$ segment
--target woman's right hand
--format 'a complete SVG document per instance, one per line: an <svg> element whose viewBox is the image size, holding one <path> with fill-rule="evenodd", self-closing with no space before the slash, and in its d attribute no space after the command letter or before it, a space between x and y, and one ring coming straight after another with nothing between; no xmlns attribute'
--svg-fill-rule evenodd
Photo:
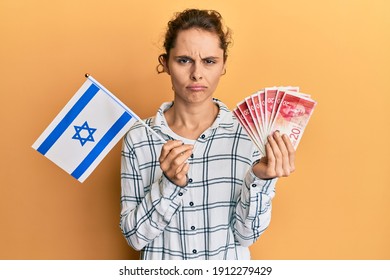
<svg viewBox="0 0 390 280"><path fill-rule="evenodd" d="M183 187L187 185L187 174L189 170L189 164L187 161L191 155L193 151L193 145L183 144L183 142L176 140L171 140L163 145L159 160L161 168L165 175L170 181L179 186Z"/></svg>

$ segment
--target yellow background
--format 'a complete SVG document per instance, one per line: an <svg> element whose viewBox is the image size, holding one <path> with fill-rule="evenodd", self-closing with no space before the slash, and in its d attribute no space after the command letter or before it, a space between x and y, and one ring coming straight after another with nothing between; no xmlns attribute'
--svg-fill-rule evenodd
<svg viewBox="0 0 390 280"><path fill-rule="evenodd" d="M120 143L115 147L86 181L81 184L30 147L85 80L83 74L89 72L143 118L154 114L161 103L173 99L168 75L157 75L155 69L166 24L174 12L190 7L218 9L233 32L234 43L229 53L227 73L222 79L215 96L232 108L236 103L260 88L268 86L296 85L319 102L297 151L297 169L293 176L279 180L273 206L273 215L270 227L251 249L255 259L390 259L390 149L389 140L390 70L390 2L386 0L272 1L194 1L172 0L167 1L93 0L0 0L0 80L1 92L0 185L0 259L138 259L138 253L129 248L119 230L120 194Z"/></svg>

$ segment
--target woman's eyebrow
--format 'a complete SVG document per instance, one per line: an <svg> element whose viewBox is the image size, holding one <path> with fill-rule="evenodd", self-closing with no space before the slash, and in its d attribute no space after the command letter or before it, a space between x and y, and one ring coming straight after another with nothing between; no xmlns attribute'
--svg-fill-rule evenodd
<svg viewBox="0 0 390 280"><path fill-rule="evenodd" d="M217 60L221 58L217 56L207 56L209 57L200 58L203 60Z"/></svg>
<svg viewBox="0 0 390 280"><path fill-rule="evenodd" d="M209 55L211 56L201 57L200 56L201 60L217 60L222 58L218 56ZM182 59L187 59L194 60L194 58L188 55L177 55L179 56L175 56L175 58Z"/></svg>
<svg viewBox="0 0 390 280"><path fill-rule="evenodd" d="M178 59L183 59L190 60L194 60L191 56L185 55L178 55L173 58Z"/></svg>

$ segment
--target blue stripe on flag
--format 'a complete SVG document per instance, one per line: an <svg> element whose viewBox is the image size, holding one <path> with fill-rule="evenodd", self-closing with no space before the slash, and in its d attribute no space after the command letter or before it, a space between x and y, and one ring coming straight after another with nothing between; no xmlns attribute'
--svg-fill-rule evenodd
<svg viewBox="0 0 390 280"><path fill-rule="evenodd" d="M41 144L38 148L37 151L44 155L48 152L48 151L61 136L64 132L71 124L85 107L91 100L95 96L99 89L96 85L92 84L85 92L73 106L59 123L53 130L49 135Z"/></svg>
<svg viewBox="0 0 390 280"><path fill-rule="evenodd" d="M112 126L95 146L91 151L80 164L71 174L74 178L79 179L89 167L96 159L111 141L131 119L133 117L128 112L124 112L121 116Z"/></svg>

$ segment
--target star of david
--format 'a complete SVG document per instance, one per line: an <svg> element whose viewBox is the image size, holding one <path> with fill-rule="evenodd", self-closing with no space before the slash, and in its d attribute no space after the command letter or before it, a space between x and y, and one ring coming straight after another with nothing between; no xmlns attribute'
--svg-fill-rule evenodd
<svg viewBox="0 0 390 280"><path fill-rule="evenodd" d="M76 132L74 136L71 138L74 139L79 140L81 145L84 146L84 145L87 141L94 142L93 133L98 129L94 128L90 128L86 120L82 126L78 126L74 125L75 130Z"/></svg>

